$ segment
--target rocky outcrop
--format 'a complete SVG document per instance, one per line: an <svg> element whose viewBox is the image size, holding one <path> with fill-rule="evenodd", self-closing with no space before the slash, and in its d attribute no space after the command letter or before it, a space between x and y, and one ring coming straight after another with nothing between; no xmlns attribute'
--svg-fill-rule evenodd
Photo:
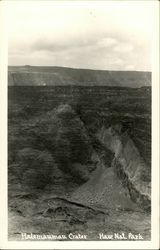
<svg viewBox="0 0 160 250"><path fill-rule="evenodd" d="M26 138L32 138L31 142L29 147L25 147L17 152L17 156L15 162L21 167L17 167L18 175L22 176L21 175L22 171L25 178L25 182L31 182L36 184L39 179L39 184L41 187L40 181L42 178L42 184L47 184L47 175L49 184L51 178L53 170L55 173L57 168L61 171L66 175L70 175L75 183L81 183L86 182L89 178L91 173L96 167L96 159L94 156L94 151L90 141L90 139L83 123L75 112L69 104L63 104L41 116L37 117L28 123L27 123L22 132L28 137Z"/></svg>
<svg viewBox="0 0 160 250"><path fill-rule="evenodd" d="M96 134L99 140L106 148L111 150L115 155L112 165L115 169L115 170L118 175L123 181L124 185L128 188L131 198L136 202L142 207L147 210L149 210L151 205L151 185L149 180L148 182L148 175L147 168L143 159L140 155L135 145L127 133L121 133L120 130L121 130L120 126L115 126L115 128L111 127L108 129L103 128Z"/></svg>

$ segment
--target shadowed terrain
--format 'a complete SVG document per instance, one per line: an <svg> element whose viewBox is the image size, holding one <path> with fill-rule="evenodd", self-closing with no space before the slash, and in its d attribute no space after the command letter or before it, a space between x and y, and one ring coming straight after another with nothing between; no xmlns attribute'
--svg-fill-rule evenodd
<svg viewBox="0 0 160 250"><path fill-rule="evenodd" d="M21 239L21 232L45 234L66 235L79 233L88 235L88 240L99 240L99 233L109 234L120 233L141 234L145 240L150 239L150 194L151 188L150 184L151 178L151 87L144 87L144 75L139 72L126 73L124 83L121 78L125 73L116 72L112 74L104 71L107 85L112 83L111 74L117 82L118 76L120 84L116 83L116 87L105 86L48 86L9 86L8 91L8 148L9 152L8 159L9 221L9 239ZM35 70L41 74L32 72L36 69L27 66L17 73L16 67L10 68L9 85L14 85L11 78L19 85L24 85L29 81L29 85L36 85L34 80L31 84L33 74L37 80L36 73L44 82L44 73L40 66ZM86 81L85 73L75 73L73 69L54 68L60 74L53 80L58 82L60 76L66 79L72 70L72 79L76 83ZM134 88L123 87L132 75L136 78ZM93 79L101 83L102 78L98 79L103 72L93 72ZM47 68L45 81L53 72L53 68ZM88 78L90 82L90 74L87 73ZM48 81L47 85L52 85L52 83ZM143 87L135 88L142 85Z"/></svg>

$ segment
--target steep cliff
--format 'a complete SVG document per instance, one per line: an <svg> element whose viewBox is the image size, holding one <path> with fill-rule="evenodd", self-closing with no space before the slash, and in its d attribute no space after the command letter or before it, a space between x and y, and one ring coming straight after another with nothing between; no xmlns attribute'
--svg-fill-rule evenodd
<svg viewBox="0 0 160 250"><path fill-rule="evenodd" d="M142 207L147 210L149 210L151 205L151 190L150 175L149 170L146 165L138 150L133 142L126 132L122 133L115 128L111 127L107 129L103 128L96 134L99 140L106 148L111 150L115 154L114 158L112 162L112 166L114 167L115 171L124 184L124 186L128 188L131 198Z"/></svg>

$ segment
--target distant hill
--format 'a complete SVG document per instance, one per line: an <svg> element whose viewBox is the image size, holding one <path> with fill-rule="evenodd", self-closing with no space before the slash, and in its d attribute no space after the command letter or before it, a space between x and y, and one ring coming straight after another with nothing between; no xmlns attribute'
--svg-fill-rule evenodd
<svg viewBox="0 0 160 250"><path fill-rule="evenodd" d="M99 70L81 69L77 69L64 67L60 67L34 66L27 65L23 66L8 66L8 85L11 86L65 86L69 85L86 86L107 86L128 87L132 87L134 88L146 86L151 86L151 72L131 71L115 71Z"/></svg>

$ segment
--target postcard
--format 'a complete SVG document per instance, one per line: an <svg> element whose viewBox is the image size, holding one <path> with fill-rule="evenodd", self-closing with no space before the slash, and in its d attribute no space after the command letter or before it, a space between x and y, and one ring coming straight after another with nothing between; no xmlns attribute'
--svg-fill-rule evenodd
<svg viewBox="0 0 160 250"><path fill-rule="evenodd" d="M158 249L159 239L159 57L159 1L153 1L32 1L7 0L1 2L1 19L0 24L2 28L1 55L1 156L1 204L0 212L1 216L0 249Z"/></svg>

